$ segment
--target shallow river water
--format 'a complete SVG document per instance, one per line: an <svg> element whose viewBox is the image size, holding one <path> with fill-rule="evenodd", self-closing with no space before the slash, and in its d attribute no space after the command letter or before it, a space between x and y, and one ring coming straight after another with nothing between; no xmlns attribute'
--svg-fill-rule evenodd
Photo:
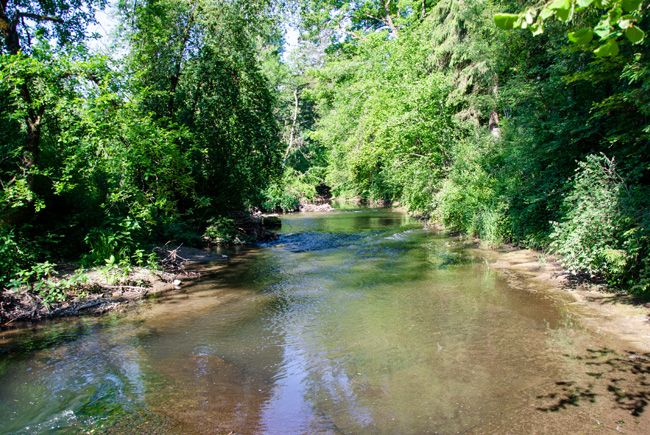
<svg viewBox="0 0 650 435"><path fill-rule="evenodd" d="M124 314L47 323L36 328L0 332L0 433L84 432L145 433L526 433L609 432L646 433L650 427L645 407L650 398L649 356L630 352L626 345L582 328L568 297L490 268L483 256L458 240L426 231L402 213L388 210L356 210L284 217L280 240L233 255L228 264L214 266L201 280L177 293L146 303Z"/></svg>

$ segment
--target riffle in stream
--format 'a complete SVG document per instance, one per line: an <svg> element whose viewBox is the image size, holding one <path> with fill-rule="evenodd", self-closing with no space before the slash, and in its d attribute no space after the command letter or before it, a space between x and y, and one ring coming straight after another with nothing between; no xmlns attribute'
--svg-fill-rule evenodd
<svg viewBox="0 0 650 435"><path fill-rule="evenodd" d="M192 286L123 314L54 322L33 329L0 333L0 433L82 432L100 430L123 433L482 433L650 432L646 405L650 399L649 356L628 351L625 345L582 328L567 299L538 286L501 275L461 241L424 230L418 222L397 211L372 209L284 217L281 237L275 242L245 251Z"/></svg>

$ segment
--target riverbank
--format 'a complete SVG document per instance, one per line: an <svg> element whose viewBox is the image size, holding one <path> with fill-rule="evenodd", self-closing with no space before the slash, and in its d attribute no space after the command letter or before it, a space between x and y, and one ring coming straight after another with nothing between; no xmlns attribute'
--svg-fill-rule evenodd
<svg viewBox="0 0 650 435"><path fill-rule="evenodd" d="M158 261L139 267L127 265L108 265L85 270L74 264L54 265L40 279L17 288L5 288L0 291L0 328L14 327L22 324L57 318L87 315L98 315L124 309L132 303L159 296L177 290L199 278L205 270L205 264L216 264L228 262L230 256L220 253L224 244L228 246L248 244L274 239L276 235L271 230L281 227L281 221L277 215L243 214L233 221L233 228L227 233L229 240L205 239L205 245L201 248L167 244L152 249ZM220 237L224 231L215 231Z"/></svg>
<svg viewBox="0 0 650 435"><path fill-rule="evenodd" d="M555 257L530 250L506 246L495 249L476 247L474 252L486 259L489 266L503 273L519 283L524 283L526 290L533 291L545 291L571 297L570 305L578 315L580 322L595 333L601 335L609 335L625 342L640 352L650 352L650 304L639 300L629 294L612 290L603 285L580 281L562 267Z"/></svg>
<svg viewBox="0 0 650 435"><path fill-rule="evenodd" d="M96 268L80 273L76 271L61 272L57 280L49 284L54 284L70 279L74 274L76 283L67 288L62 288L64 300L48 302L32 289L24 288L18 291L6 289L0 293L0 327L8 327L55 318L88 315L98 315L125 309L128 305L148 298L157 297L169 292L179 290L184 286L193 282L202 275L201 265L208 263L227 262L229 257L207 249L180 247L167 250L167 256L162 258L160 268L142 267L134 267L127 270L116 268Z"/></svg>

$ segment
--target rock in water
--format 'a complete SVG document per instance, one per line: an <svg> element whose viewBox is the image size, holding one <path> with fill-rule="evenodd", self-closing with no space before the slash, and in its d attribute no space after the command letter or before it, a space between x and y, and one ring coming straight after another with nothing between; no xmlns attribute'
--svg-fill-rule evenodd
<svg viewBox="0 0 650 435"><path fill-rule="evenodd" d="M318 205L316 204L305 203L300 206L300 211L303 212L330 212L334 210L332 206L330 204L326 203Z"/></svg>
<svg viewBox="0 0 650 435"><path fill-rule="evenodd" d="M280 228L282 225L281 219L276 215L270 215L266 216L262 216L262 224L264 228L271 229Z"/></svg>

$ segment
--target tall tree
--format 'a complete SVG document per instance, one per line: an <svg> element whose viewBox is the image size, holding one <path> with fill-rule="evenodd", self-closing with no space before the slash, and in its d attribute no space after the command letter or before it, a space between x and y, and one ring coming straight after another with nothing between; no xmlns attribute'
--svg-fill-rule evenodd
<svg viewBox="0 0 650 435"><path fill-rule="evenodd" d="M106 0L0 0L0 32L3 37L0 51L3 55L3 74L10 88L5 88L8 106L16 108L22 115L22 125L20 129L25 134L18 134L22 143L18 145L21 149L21 170L29 191L23 197L27 198L27 202L33 205L34 176L41 154L41 140L43 125L53 102L43 94L43 81L63 80L67 74L62 72L60 68L53 68L48 71L47 64L50 51L57 49L62 52L76 48L75 44L87 39L87 26L95 20L96 8L104 6ZM19 180L14 177L4 182L11 185ZM18 92L10 92L11 88Z"/></svg>

